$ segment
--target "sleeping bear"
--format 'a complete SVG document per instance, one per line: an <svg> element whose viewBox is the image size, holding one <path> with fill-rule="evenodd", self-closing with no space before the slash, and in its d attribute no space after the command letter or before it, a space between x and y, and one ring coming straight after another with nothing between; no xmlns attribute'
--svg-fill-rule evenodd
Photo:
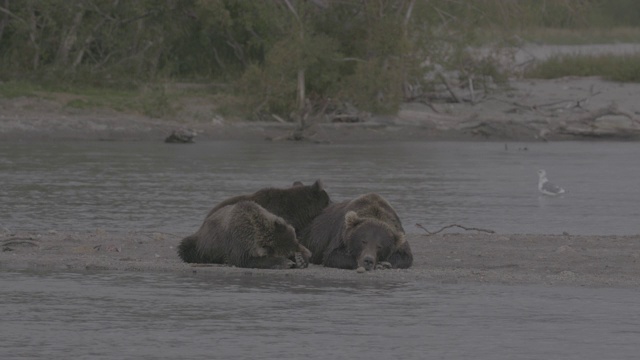
<svg viewBox="0 0 640 360"><path fill-rule="evenodd" d="M393 208L383 197L374 193L369 193L350 200L329 205L312 223L302 236L301 243L312 252L311 262L329 267L345 269L356 269L361 267L368 271L378 268L408 268L412 265L413 257L409 244L405 238L405 233L400 220Z"/></svg>
<svg viewBox="0 0 640 360"><path fill-rule="evenodd" d="M281 258L283 253L276 253L276 249L299 246L297 234L301 234L331 201L319 179L314 184L306 186L299 182L295 182L292 187L282 189L276 188L264 188L252 194L236 196L222 201L209 212L198 232L183 239L178 247L178 254L183 261L193 263L216 263L247 267L286 267L293 264L297 267L306 267L311 253L303 247L287 256L291 262L287 265L274 263L274 257ZM236 257L237 253L241 253L248 259ZM291 235L285 230L290 228L294 230ZM256 241L250 242L249 236L254 236ZM258 260L257 257L266 257Z"/></svg>
<svg viewBox="0 0 640 360"><path fill-rule="evenodd" d="M244 200L221 208L209 214L200 228L196 233L183 239L178 248L179 256L187 263L216 263L248 268L258 268L283 269L296 267L301 268L307 267L310 252L297 241L294 228L283 219L269 212L255 202Z"/></svg>

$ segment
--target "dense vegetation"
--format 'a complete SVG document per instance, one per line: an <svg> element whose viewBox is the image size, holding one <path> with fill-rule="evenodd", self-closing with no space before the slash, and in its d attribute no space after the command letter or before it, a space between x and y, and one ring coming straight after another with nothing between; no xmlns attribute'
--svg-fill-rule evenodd
<svg viewBox="0 0 640 360"><path fill-rule="evenodd" d="M471 57L469 48L479 42L498 48L514 34L524 34L532 28L580 29L596 25L602 27L640 24L640 2L633 0L487 0L467 1L445 0L272 0L268 1L216 0L0 0L0 81L108 88L116 90L148 88L148 84L167 81L215 82L229 84L242 100L239 107L249 110L249 114L274 113L289 119L290 114L348 102L358 108L376 112L391 112L417 88L428 88L441 71L456 71L462 80L472 77L481 83L505 81L496 65L497 52ZM488 41L486 34L501 34Z"/></svg>

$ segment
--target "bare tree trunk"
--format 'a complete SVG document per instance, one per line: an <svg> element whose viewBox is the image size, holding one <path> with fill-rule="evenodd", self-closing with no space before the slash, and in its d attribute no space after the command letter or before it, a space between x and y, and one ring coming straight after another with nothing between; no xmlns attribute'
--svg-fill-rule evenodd
<svg viewBox="0 0 640 360"><path fill-rule="evenodd" d="M297 79L298 97L297 102L298 100L299 125L300 129L305 129L305 116L306 118L305 109L305 102L306 98L305 89L305 69L298 69Z"/></svg>
<svg viewBox="0 0 640 360"><path fill-rule="evenodd" d="M9 14L5 12L3 17L0 21L0 42L2 39L3 33L6 26L9 20ZM4 3L4 9L8 9L9 5L9 0L5 0Z"/></svg>
<svg viewBox="0 0 640 360"><path fill-rule="evenodd" d="M305 70L303 69L299 69L298 72L297 76L298 98L298 109L303 112L305 105L305 101L306 97L305 90Z"/></svg>
<svg viewBox="0 0 640 360"><path fill-rule="evenodd" d="M29 25L29 37L32 44L34 48L34 52L32 61L33 69L36 70L39 68L40 60L40 47L38 43L37 22L36 11L34 8L30 8L30 14L28 23Z"/></svg>
<svg viewBox="0 0 640 360"><path fill-rule="evenodd" d="M69 54L72 48L75 44L77 40L77 34L78 28L84 16L85 11L83 9L77 12L69 29L64 37L61 42L60 46L58 50L56 61L59 65L67 65L69 58Z"/></svg>
<svg viewBox="0 0 640 360"><path fill-rule="evenodd" d="M300 63L301 68L298 69L297 74L297 101L298 109L299 125L299 129L302 130L305 128L305 112L306 102L305 104L306 96L306 91L305 70ZM292 13L297 21L299 29L299 36L301 46L304 42L304 28L302 20L300 16L293 5L291 4L289 0L284 0L285 4Z"/></svg>
<svg viewBox="0 0 640 360"><path fill-rule="evenodd" d="M106 18L104 17L99 21L98 21L92 29L90 33L88 33L82 44L82 46L77 52L74 60L72 64L72 69L75 70L82 62L89 47L94 40L93 34L97 33L99 29L103 27L106 22Z"/></svg>
<svg viewBox="0 0 640 360"><path fill-rule="evenodd" d="M407 11L406 11L403 23L403 29L405 33L405 36L407 36L407 27L409 23L413 10L415 4L415 0L411 0L408 7Z"/></svg>

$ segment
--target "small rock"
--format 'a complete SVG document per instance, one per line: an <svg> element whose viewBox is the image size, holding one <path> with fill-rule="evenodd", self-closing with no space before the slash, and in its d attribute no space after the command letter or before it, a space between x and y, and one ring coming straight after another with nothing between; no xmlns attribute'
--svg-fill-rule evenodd
<svg viewBox="0 0 640 360"><path fill-rule="evenodd" d="M194 143L194 138L197 134L197 132L191 129L180 128L180 129L175 130L165 139L165 143Z"/></svg>
<svg viewBox="0 0 640 360"><path fill-rule="evenodd" d="M559 275L564 278L575 278L576 276L576 274L575 273L571 271L566 270L561 272L560 271Z"/></svg>
<svg viewBox="0 0 640 360"><path fill-rule="evenodd" d="M105 250L111 252L121 252L121 248L115 245L112 244L105 246Z"/></svg>
<svg viewBox="0 0 640 360"><path fill-rule="evenodd" d="M571 247L567 245L562 245L556 249L556 253L574 253L577 251Z"/></svg>
<svg viewBox="0 0 640 360"><path fill-rule="evenodd" d="M361 266L362 267L358 267L356 270L357 273L362 273L366 272L366 269L365 268Z"/></svg>

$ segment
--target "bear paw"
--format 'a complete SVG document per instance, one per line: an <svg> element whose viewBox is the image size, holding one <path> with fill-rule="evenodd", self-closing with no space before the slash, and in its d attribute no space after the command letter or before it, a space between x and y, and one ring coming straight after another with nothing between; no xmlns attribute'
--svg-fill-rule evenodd
<svg viewBox="0 0 640 360"><path fill-rule="evenodd" d="M308 260L305 257L302 253L298 252L296 252L294 256L295 256L295 268L307 268L309 264Z"/></svg>
<svg viewBox="0 0 640 360"><path fill-rule="evenodd" d="M375 269L378 270L391 269L392 267L391 263L384 261L382 262L378 262L380 263L376 264Z"/></svg>
<svg viewBox="0 0 640 360"><path fill-rule="evenodd" d="M288 259L284 259L281 264L274 267L274 269L292 269L297 267L297 264L294 262Z"/></svg>

